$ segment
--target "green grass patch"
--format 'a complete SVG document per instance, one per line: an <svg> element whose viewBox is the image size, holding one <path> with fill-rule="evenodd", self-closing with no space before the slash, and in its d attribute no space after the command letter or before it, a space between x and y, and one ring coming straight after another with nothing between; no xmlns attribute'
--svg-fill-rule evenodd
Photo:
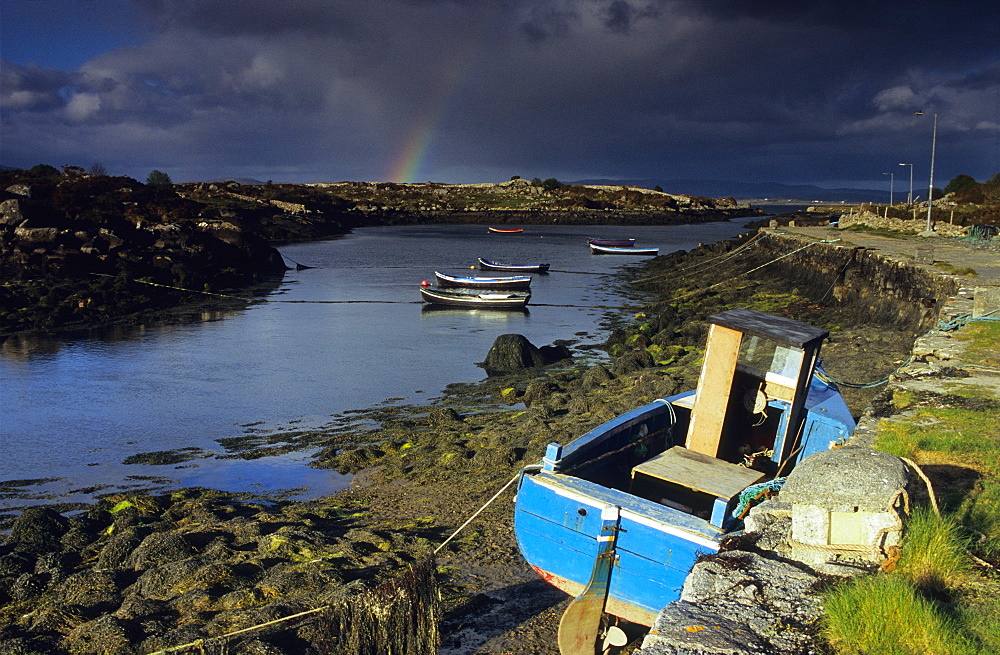
<svg viewBox="0 0 1000 655"><path fill-rule="evenodd" d="M901 556L893 571L856 579L826 593L824 635L838 654L983 654L1000 652L1000 581L976 568L971 555L995 561L1000 557L1000 403L980 386L948 385L949 394L897 389L893 394L893 405L906 413L880 421L875 448L916 461L931 478L937 497L947 514L940 517L924 509L916 511L907 524ZM973 357L982 365L997 366L1000 324L980 323L964 327L957 336L968 345L963 361Z"/></svg>
<svg viewBox="0 0 1000 655"><path fill-rule="evenodd" d="M993 400L974 397L979 394L973 389L966 395L928 395L918 398L903 394L898 400L906 400L918 405L903 419L884 420L879 424L878 449L925 464L948 469L948 481L938 483L937 492L943 505L961 519L965 526L985 535L975 546L976 551L985 556L1000 554L1000 412ZM964 398L968 406L956 407Z"/></svg>
<svg viewBox="0 0 1000 655"><path fill-rule="evenodd" d="M968 267L964 267L958 268L949 262L945 261L935 261L934 266L954 275L965 277L975 277L979 275L974 268Z"/></svg>
<svg viewBox="0 0 1000 655"><path fill-rule="evenodd" d="M922 592L928 594L940 594L959 587L970 579L971 561L967 553L969 538L957 521L949 516L939 516L924 508L914 512L907 525L902 555L896 569L899 574L906 578Z"/></svg>
<svg viewBox="0 0 1000 655"><path fill-rule="evenodd" d="M826 595L823 634L838 653L857 655L955 655L978 652L971 642L965 635L961 624L920 593L915 585L902 575L891 573L863 577L838 587Z"/></svg>
<svg viewBox="0 0 1000 655"><path fill-rule="evenodd" d="M927 509L916 511L907 526L901 558L893 571L854 579L826 592L823 634L838 653L857 655L868 654L913 655L924 654L977 655L997 652L1000 634L1000 604L995 593L989 593L977 582L966 550L969 539L955 517L937 515Z"/></svg>

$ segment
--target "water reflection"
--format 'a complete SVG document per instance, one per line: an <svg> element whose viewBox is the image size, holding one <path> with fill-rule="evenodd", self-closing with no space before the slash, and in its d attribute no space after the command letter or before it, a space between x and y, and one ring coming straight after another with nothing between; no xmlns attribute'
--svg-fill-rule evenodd
<svg viewBox="0 0 1000 655"><path fill-rule="evenodd" d="M364 228L345 238L281 247L291 259L316 266L270 281L260 287L284 302L207 303L172 314L159 324L111 327L59 336L15 335L0 339L0 481L54 478L41 489L18 488L0 499L0 508L49 494L81 497L145 483L163 487L193 485L244 490L304 487L315 493L328 492L343 483L333 472L310 469L304 452L251 460L223 460L225 439L244 436L248 425L288 426L295 430L322 429L335 416L352 409L373 407L389 397L401 403L422 403L451 383L480 381L485 375L479 365L500 333L518 333L539 346L576 336L579 352L604 341L606 307L622 304L622 294L605 278L628 264L615 257L592 257L585 243L593 227L537 226L545 239L491 239L480 226ZM420 304L415 285L439 271L467 269L480 255L502 261L549 261L551 274L533 278L530 312L432 308ZM743 229L733 222L708 225L630 228L629 233L668 252L736 235ZM209 456L175 465L124 464L137 453L194 449Z"/></svg>

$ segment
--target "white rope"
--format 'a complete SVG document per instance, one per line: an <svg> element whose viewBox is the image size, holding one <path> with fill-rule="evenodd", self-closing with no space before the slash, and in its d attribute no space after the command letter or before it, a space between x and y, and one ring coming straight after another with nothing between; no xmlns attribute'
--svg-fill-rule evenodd
<svg viewBox="0 0 1000 655"><path fill-rule="evenodd" d="M922 470L913 460L905 457L899 457L919 475L925 484L928 492L932 508L936 516L940 516L940 512L935 493L931 482L927 475Z"/></svg>
<svg viewBox="0 0 1000 655"><path fill-rule="evenodd" d="M448 543L455 537L508 488L520 478L520 472L509 481L491 498L473 514L443 542L432 552L436 554Z"/></svg>

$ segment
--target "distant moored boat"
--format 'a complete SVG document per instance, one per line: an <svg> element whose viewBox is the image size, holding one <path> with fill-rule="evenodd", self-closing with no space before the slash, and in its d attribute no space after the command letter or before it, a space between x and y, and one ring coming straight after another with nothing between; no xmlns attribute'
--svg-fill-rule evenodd
<svg viewBox="0 0 1000 655"><path fill-rule="evenodd" d="M485 270L492 270L516 272L531 272L546 273L549 269L549 263L524 265L518 264L498 262L479 257L478 260L480 269Z"/></svg>
<svg viewBox="0 0 1000 655"><path fill-rule="evenodd" d="M658 255L658 248L651 248L619 247L608 247L591 243L589 244L592 254L614 254L637 255Z"/></svg>
<svg viewBox="0 0 1000 655"><path fill-rule="evenodd" d="M609 247L634 247L636 241L634 238L628 239L604 239L588 238L588 244Z"/></svg>

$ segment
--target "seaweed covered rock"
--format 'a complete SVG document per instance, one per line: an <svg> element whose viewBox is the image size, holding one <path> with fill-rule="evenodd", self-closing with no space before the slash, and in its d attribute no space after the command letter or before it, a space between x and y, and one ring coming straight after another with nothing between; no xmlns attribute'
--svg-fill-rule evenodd
<svg viewBox="0 0 1000 655"><path fill-rule="evenodd" d="M22 549L37 552L45 552L58 545L58 539L67 531L67 520L53 509L44 507L26 508L13 523L9 540L9 544Z"/></svg>

